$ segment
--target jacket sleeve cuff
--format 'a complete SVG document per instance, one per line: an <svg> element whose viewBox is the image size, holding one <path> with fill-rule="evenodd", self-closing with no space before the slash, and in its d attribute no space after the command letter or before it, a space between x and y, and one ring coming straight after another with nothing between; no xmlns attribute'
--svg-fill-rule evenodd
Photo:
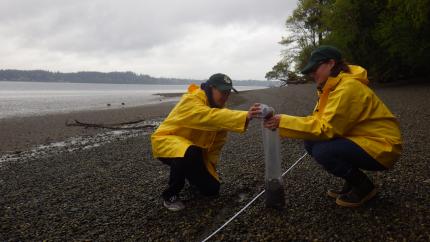
<svg viewBox="0 0 430 242"><path fill-rule="evenodd" d="M282 114L281 115L279 126L280 128L289 129L290 127L294 125L294 120L298 117Z"/></svg>
<svg viewBox="0 0 430 242"><path fill-rule="evenodd" d="M242 113L240 115L240 119L241 129L237 131L241 133L242 133L246 131L248 123L248 118L247 120L248 112L246 111L238 111Z"/></svg>

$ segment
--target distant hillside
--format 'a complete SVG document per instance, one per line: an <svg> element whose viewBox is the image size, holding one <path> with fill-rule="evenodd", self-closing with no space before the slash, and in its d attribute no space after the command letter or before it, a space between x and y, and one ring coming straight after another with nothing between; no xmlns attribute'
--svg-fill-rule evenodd
<svg viewBox="0 0 430 242"><path fill-rule="evenodd" d="M142 74L137 74L133 72L110 72L106 73L100 72L85 72L85 71L73 73L69 73L53 72L41 70L0 70L0 81L42 82L59 82L82 83L99 83L122 84L153 84L176 85L195 83L200 83L204 80L190 80L175 78L157 78ZM235 85L252 86L268 86L274 82L251 80L244 80L242 81L235 81Z"/></svg>

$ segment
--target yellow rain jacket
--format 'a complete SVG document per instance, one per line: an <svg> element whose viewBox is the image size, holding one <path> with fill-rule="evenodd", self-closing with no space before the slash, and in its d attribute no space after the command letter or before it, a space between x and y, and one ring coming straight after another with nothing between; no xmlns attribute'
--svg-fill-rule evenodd
<svg viewBox="0 0 430 242"><path fill-rule="evenodd" d="M153 156L157 158L161 157L165 158L184 157L185 153L189 146L194 145L203 148L203 152L205 164L210 174L218 180L219 178L216 169L216 165L219 159L220 152L226 140L227 135L227 131L240 132L244 132L247 118L247 111L236 111L223 108L210 108L207 97L204 91L193 84L188 87L188 92L184 94L180 100L172 110L168 116L153 134L151 138Z"/></svg>
<svg viewBox="0 0 430 242"><path fill-rule="evenodd" d="M344 137L354 142L362 148L377 161L388 168L392 167L394 161L399 158L401 150L401 138L399 125L394 116L384 104L368 86L367 71L363 68L359 66L350 65L351 74L342 72L336 77L329 77L322 90L318 92L319 100L312 115L305 117L301 117L285 115L281 115L279 130L281 136L309 140L326 140L338 137Z"/></svg>

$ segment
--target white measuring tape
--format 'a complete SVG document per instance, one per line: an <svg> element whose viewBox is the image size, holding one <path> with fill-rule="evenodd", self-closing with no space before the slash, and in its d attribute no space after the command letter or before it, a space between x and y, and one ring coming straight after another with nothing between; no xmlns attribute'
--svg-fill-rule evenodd
<svg viewBox="0 0 430 242"><path fill-rule="evenodd" d="M246 209L256 200L263 194L264 194L265 190L264 189L257 195L247 204L233 216L228 220L220 227L202 241L202 242L206 242L208 240L220 231L226 226L239 215ZM282 177L286 174L300 162L307 154L306 152L303 156L302 156L290 167L282 174Z"/></svg>

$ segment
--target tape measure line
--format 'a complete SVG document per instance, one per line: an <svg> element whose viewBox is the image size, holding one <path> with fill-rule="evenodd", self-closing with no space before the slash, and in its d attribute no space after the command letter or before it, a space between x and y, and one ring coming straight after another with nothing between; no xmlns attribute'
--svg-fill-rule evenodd
<svg viewBox="0 0 430 242"><path fill-rule="evenodd" d="M265 190L264 189L257 195L248 203L240 210L228 220L220 227L202 241L202 242L206 242L207 241L216 234L229 224L232 221L245 210L253 203L263 194L264 194ZM307 154L306 152L303 156L302 156L291 166L282 174L282 178L283 177L299 163Z"/></svg>

